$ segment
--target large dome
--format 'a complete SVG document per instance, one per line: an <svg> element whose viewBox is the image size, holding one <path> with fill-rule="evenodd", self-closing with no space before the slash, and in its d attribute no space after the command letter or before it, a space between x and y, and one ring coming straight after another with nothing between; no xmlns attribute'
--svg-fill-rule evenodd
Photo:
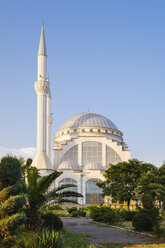
<svg viewBox="0 0 165 248"><path fill-rule="evenodd" d="M84 113L78 114L72 117L65 122L63 124L60 128L60 130L69 128L82 127L101 127L110 128L118 130L118 129L114 123L112 121L105 117L99 114L88 112L86 113Z"/></svg>

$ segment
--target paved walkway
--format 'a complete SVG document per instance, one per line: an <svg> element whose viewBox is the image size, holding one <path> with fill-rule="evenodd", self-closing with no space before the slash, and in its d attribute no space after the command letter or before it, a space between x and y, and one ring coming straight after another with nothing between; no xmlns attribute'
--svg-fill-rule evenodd
<svg viewBox="0 0 165 248"><path fill-rule="evenodd" d="M114 243L112 242L119 243L126 242L135 244L150 243L156 243L155 239L146 235L134 233L129 231L103 226L95 223L90 219L84 218L62 218L64 225L68 230L72 232L76 232L84 234L89 234L90 237L88 238L89 242L94 244L95 245L101 244L104 243Z"/></svg>

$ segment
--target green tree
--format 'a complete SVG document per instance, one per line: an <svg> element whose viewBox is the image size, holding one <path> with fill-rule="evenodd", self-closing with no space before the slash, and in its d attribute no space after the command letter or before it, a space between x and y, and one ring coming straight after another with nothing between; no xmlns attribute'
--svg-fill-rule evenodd
<svg viewBox="0 0 165 248"><path fill-rule="evenodd" d="M165 210L165 163L163 163L163 164L159 169L159 185L158 189L160 194L160 199L163 204L163 210Z"/></svg>
<svg viewBox="0 0 165 248"><path fill-rule="evenodd" d="M26 166L28 169L31 165L33 161L31 158L28 158L26 162Z"/></svg>
<svg viewBox="0 0 165 248"><path fill-rule="evenodd" d="M139 197L139 199L141 203L141 207L139 207L139 209L143 214L147 215L150 220L150 221L152 224L152 229L154 228L158 229L159 225L159 224L161 220L159 212L159 208L158 204L159 200L161 200L163 194L162 185L160 181L160 176L159 169L157 168L155 168L150 171L149 171L141 177L138 183L137 189L136 190Z"/></svg>
<svg viewBox="0 0 165 248"><path fill-rule="evenodd" d="M28 224L30 227L37 228L41 221L40 217L40 213L42 209L42 207L46 204L52 205L67 202L71 202L78 203L68 198L73 197L82 197L82 195L76 192L71 191L67 190L67 189L71 187L75 187L75 185L71 184L66 184L61 186L57 188L51 188L52 183L63 173L55 171L52 173L46 176L42 176L42 178L39 174L39 172L36 167L31 167L27 172L27 178L25 188L25 192L27 199L26 209L26 213L28 218Z"/></svg>
<svg viewBox="0 0 165 248"><path fill-rule="evenodd" d="M23 210L23 206L25 205L26 200L24 194L22 194L22 184L21 182L22 172L19 160L15 158L9 156L2 158L2 159L0 163L0 200L1 204L0 209L0 233L3 238L3 243L4 247L11 247L15 241L17 233L19 233L24 226L25 220L26 220L26 216Z"/></svg>
<svg viewBox="0 0 165 248"><path fill-rule="evenodd" d="M105 196L111 196L115 202L117 200L120 202L126 201L127 202L128 210L129 208L131 199L136 199L136 192L135 190L137 186L138 181L141 177L144 174L148 171L155 167L154 166L150 164L146 163L143 163L135 159L132 160L127 161L129 162L119 162L118 164L114 165L115 164L110 164L108 170L106 170L104 175L106 180L102 183L98 183L97 185L102 188L104 197Z"/></svg>
<svg viewBox="0 0 165 248"><path fill-rule="evenodd" d="M140 183L138 190L140 189L142 194L147 192L149 194L153 195L153 199L156 199L153 201L159 202L159 206L161 210L161 204L160 204L162 201L164 206L165 198L165 165L164 165L159 168L160 169L156 168L149 173L145 174L141 179L139 183Z"/></svg>
<svg viewBox="0 0 165 248"><path fill-rule="evenodd" d="M27 171L28 167L29 169L32 163L32 159L30 158L27 159L25 164L25 159L23 157L19 157L18 159L20 163L22 170L22 171L24 178Z"/></svg>
<svg viewBox="0 0 165 248"><path fill-rule="evenodd" d="M22 169L25 165L25 161L24 157L21 157L21 155L18 159L15 155L15 159L16 158L19 160L21 168L22 166Z"/></svg>

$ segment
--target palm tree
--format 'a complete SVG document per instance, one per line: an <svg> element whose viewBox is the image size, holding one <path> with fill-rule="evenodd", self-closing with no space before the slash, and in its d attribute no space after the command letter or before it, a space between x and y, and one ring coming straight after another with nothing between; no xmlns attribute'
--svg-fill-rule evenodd
<svg viewBox="0 0 165 248"><path fill-rule="evenodd" d="M75 185L71 184L66 184L61 186L57 188L51 189L51 186L55 179L56 180L62 173L63 172L54 171L50 174L46 176L40 176L39 173L38 169L34 167L31 167L31 168L27 170L27 177L25 185L25 192L27 200L26 209L26 214L28 219L28 223L31 227L35 222L35 225L39 224L40 220L40 217L39 217L41 209L42 209L43 205L47 204L51 205L63 203L67 202L78 203L75 201L68 198L72 197L83 197L82 195L76 192L67 190L68 188L72 187L76 187Z"/></svg>

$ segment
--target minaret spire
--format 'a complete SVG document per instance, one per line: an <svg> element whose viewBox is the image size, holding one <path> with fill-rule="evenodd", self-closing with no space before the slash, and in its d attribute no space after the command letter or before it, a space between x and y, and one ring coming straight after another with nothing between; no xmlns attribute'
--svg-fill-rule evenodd
<svg viewBox="0 0 165 248"><path fill-rule="evenodd" d="M46 45L44 31L44 27L42 22L42 26L40 40L38 54L38 81L43 79L43 80L47 81L47 56Z"/></svg>
<svg viewBox="0 0 165 248"><path fill-rule="evenodd" d="M42 55L47 57L46 45L44 31L44 25L42 21L42 26L40 40L38 54L38 56Z"/></svg>

